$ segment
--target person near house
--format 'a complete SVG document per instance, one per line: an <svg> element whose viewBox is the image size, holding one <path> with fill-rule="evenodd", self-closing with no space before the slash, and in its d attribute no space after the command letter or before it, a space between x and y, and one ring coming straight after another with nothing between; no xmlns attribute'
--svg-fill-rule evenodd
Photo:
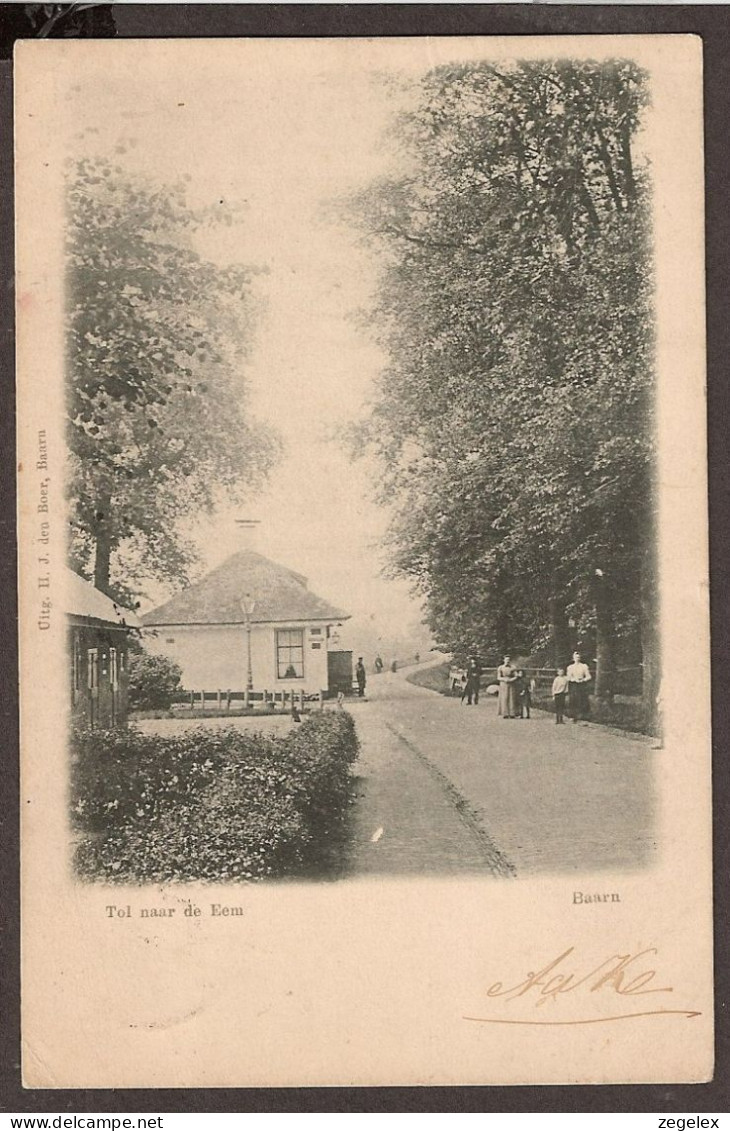
<svg viewBox="0 0 730 1131"><path fill-rule="evenodd" d="M355 676L358 687L358 693L359 697L363 697L365 692L366 680L366 672L362 657L359 657L355 669Z"/></svg>
<svg viewBox="0 0 730 1131"><path fill-rule="evenodd" d="M498 699L498 715L504 718L517 718L519 709L516 684L517 680L517 670L512 666L510 656L505 654L503 664L497 668L497 678L499 686Z"/></svg>
<svg viewBox="0 0 730 1131"><path fill-rule="evenodd" d="M480 664L476 657L471 657L468 663L466 673L466 680L462 694L462 702L466 697L467 705L472 705L472 700L475 706L479 704L479 698L480 684L482 673L482 669Z"/></svg>
<svg viewBox="0 0 730 1131"><path fill-rule="evenodd" d="M573 723L586 718L589 712L588 685L592 678L587 664L582 661L580 652L576 651L573 655L573 662L567 667L568 693L569 709Z"/></svg>
<svg viewBox="0 0 730 1131"><path fill-rule="evenodd" d="M565 701L568 688L568 681L564 668L557 668L557 674L552 685L552 695L555 708L556 724L564 724Z"/></svg>

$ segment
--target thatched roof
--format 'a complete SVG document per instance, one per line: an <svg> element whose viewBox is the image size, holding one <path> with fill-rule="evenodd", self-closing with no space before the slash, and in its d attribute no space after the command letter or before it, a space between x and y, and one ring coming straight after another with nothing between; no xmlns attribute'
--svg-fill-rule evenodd
<svg viewBox="0 0 730 1131"><path fill-rule="evenodd" d="M243 624L246 620L241 601L246 597L254 602L251 623L312 621L335 622L347 619L349 615L312 593L307 587L307 580L301 575L252 551L242 551L233 555L199 581L142 617L145 627L170 625Z"/></svg>
<svg viewBox="0 0 730 1131"><path fill-rule="evenodd" d="M71 570L65 569L65 589L62 602L66 613L72 617L96 621L123 627L138 627L140 623L136 613L115 603L92 584Z"/></svg>

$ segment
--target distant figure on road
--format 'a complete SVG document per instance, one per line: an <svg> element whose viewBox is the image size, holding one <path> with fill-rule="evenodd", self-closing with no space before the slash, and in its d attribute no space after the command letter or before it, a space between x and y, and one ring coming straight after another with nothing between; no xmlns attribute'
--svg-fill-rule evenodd
<svg viewBox="0 0 730 1131"><path fill-rule="evenodd" d="M582 662L580 653L576 650L573 654L573 662L568 666L567 671L569 708L573 723L588 717L589 712L588 685L592 678L587 664Z"/></svg>
<svg viewBox="0 0 730 1131"><path fill-rule="evenodd" d="M552 686L552 695L555 708L556 724L564 724L564 719L565 701L568 688L568 681L564 668L558 668L557 673Z"/></svg>
<svg viewBox="0 0 730 1131"><path fill-rule="evenodd" d="M397 669L397 661L394 659L391 663L390 668L391 673L396 673Z"/></svg>
<svg viewBox="0 0 730 1131"><path fill-rule="evenodd" d="M420 653L416 652L414 656L414 661L417 665L420 661Z"/></svg>
<svg viewBox="0 0 730 1131"><path fill-rule="evenodd" d="M359 657L355 669L355 676L358 687L358 693L359 697L363 697L365 692L366 680L366 672L362 657Z"/></svg>
<svg viewBox="0 0 730 1131"><path fill-rule="evenodd" d="M383 670L384 666L383 660L378 652L375 659L374 664L375 674L381 674Z"/></svg>
<svg viewBox="0 0 730 1131"><path fill-rule="evenodd" d="M461 698L463 703L465 697L468 705L471 705L473 699L474 705L478 705L479 699L480 684L482 672L481 666L475 657L471 657L468 663L466 671L466 680Z"/></svg>
<svg viewBox="0 0 730 1131"><path fill-rule="evenodd" d="M517 718L519 713L519 705L516 685L517 681L517 670L512 666L510 655L505 655L503 664L497 668L497 677L499 685L498 702L498 715L504 718Z"/></svg>

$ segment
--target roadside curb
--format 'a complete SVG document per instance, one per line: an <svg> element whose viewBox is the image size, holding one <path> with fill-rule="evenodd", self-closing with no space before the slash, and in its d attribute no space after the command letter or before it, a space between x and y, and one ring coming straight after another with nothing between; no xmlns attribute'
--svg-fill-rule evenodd
<svg viewBox="0 0 730 1131"><path fill-rule="evenodd" d="M392 735L412 753L445 791L463 823L470 831L480 845L487 864L495 878L510 879L517 877L517 870L515 866L496 845L484 825L482 811L474 806L470 800L460 791L449 777L413 742L402 733L397 727L386 721L385 725Z"/></svg>
<svg viewBox="0 0 730 1131"><path fill-rule="evenodd" d="M634 741L649 744L660 741L655 736L647 735L640 732L630 731L611 725L594 722L587 720L582 720L576 725L608 733ZM531 708L534 711L538 711L544 715L552 716L553 712L533 704Z"/></svg>

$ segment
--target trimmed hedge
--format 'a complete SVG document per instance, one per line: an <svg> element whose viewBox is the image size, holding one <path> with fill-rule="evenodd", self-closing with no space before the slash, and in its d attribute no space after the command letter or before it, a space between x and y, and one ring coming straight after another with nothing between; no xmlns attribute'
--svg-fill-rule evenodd
<svg viewBox="0 0 730 1131"><path fill-rule="evenodd" d="M161 882L193 880L233 881L296 873L306 867L341 826L350 798L350 769L359 749L352 716L340 711L312 715L285 737L243 732L233 727L219 729L197 728L172 738L144 735L139 730L79 732L73 738L72 815L81 835L75 858L77 871L84 879L127 882Z"/></svg>

